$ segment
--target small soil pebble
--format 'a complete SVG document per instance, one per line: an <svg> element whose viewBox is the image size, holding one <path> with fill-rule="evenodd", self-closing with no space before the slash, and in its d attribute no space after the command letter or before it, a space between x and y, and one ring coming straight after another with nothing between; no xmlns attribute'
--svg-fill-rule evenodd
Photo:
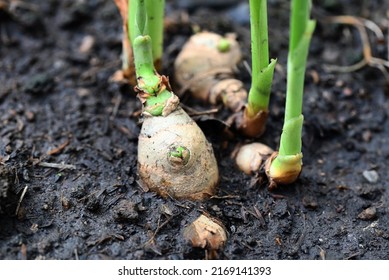
<svg viewBox="0 0 389 280"><path fill-rule="evenodd" d="M116 221L127 221L134 220L138 218L138 213L136 210L136 204L131 201L127 200L121 200L117 205L114 210L114 216Z"/></svg>
<svg viewBox="0 0 389 280"><path fill-rule="evenodd" d="M376 218L377 217L376 208L374 207L369 207L361 212L358 216L359 219L364 220L371 220Z"/></svg>
<svg viewBox="0 0 389 280"><path fill-rule="evenodd" d="M377 183L379 179L379 177L378 173L374 170L366 170L364 171L363 172L363 177L370 183Z"/></svg>

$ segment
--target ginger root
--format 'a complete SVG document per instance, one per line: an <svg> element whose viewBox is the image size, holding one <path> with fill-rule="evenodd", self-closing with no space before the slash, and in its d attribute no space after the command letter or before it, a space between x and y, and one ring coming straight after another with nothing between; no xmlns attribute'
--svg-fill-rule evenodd
<svg viewBox="0 0 389 280"><path fill-rule="evenodd" d="M175 80L182 89L181 92L188 90L191 92L192 96L196 98L212 104L223 102L225 106L235 112L239 111L244 105L247 99L247 92L244 87L242 82L233 78L234 74L234 69L241 58L241 51L238 43L233 34L229 34L225 37L209 32L201 32L192 36L182 49L175 62Z"/></svg>
<svg viewBox="0 0 389 280"><path fill-rule="evenodd" d="M208 198L213 195L219 180L219 175L217 163L213 153L213 148L197 125L179 106L166 116L151 116L145 115L144 120L139 138L138 151L138 171L140 176L149 189L156 192L164 197L170 196L179 199L184 199L199 200Z"/></svg>

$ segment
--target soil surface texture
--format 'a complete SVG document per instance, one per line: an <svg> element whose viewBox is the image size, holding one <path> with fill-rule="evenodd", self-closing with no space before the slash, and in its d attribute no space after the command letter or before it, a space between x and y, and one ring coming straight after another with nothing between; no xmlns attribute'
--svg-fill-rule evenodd
<svg viewBox="0 0 389 280"><path fill-rule="evenodd" d="M197 115L196 120L214 146L221 176L216 195L207 201L177 201L171 198L163 199L140 184L137 174L137 147L141 116L141 105L131 86L109 79L121 66L122 22L114 1L92 0L8 1L0 1L0 259L205 259L211 256L205 249L192 247L183 237L184 228L203 213L220 220L227 232L227 240L224 247L212 256L221 259L389 259L389 158L388 25L388 3L384 0L360 1L352 0L330 1L314 1L313 15L318 21L311 45L307 68L303 111L304 115L303 142L304 166L300 177L295 183L268 191L268 182L262 171L249 177L237 169L231 155L235 148L244 143L259 141L277 150L283 121L286 83L286 69L289 29L289 1L268 1L270 54L278 60L271 97L270 113L265 134L258 139L248 139L239 135L223 134L228 111L220 106L213 107L194 100L187 94L180 98L189 113L218 109L218 113ZM175 90L173 70L174 59L185 42L196 30L207 30L222 34L234 32L243 49L243 60L238 66L236 75L249 89L251 63L248 3L241 1L167 1L164 45L163 74L168 75ZM363 61L363 33L366 29L374 59L358 69L340 68ZM363 27L330 21L330 16L346 15L368 19ZM373 28L376 24L382 31L384 38Z"/></svg>

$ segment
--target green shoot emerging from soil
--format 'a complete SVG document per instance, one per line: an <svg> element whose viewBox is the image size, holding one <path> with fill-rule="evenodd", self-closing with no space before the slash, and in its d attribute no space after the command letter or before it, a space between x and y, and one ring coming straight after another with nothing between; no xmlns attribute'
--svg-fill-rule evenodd
<svg viewBox="0 0 389 280"><path fill-rule="evenodd" d="M133 42L139 34L139 27L135 26L136 22L135 20L137 7L139 1L121 0L114 0L120 12L123 22L123 30L122 55L122 68L120 75L115 77L114 79L119 80L125 79L129 80L131 84L136 84L133 60ZM157 70L161 70L163 46L163 25L165 0L145 1L141 5L145 6L148 17L144 24L148 26L148 33L152 39L152 50L154 61L154 65Z"/></svg>
<svg viewBox="0 0 389 280"><path fill-rule="evenodd" d="M310 15L310 0L292 0L291 5L290 35L287 72L287 86L285 116L283 130L281 136L279 152L275 154L269 159L266 168L266 172L271 182L270 189L278 184L288 184L294 182L298 177L302 168L302 164L301 137L303 121L302 109L305 71L310 42L315 26L315 21L309 19Z"/></svg>
<svg viewBox="0 0 389 280"><path fill-rule="evenodd" d="M134 23L129 25L131 28L131 34L136 35L136 37L132 40L134 53L134 59L137 82L137 86L136 89L144 105L144 111L154 116L166 115L178 105L178 99L170 89L167 78L160 75L155 71L152 50L152 42L150 36L148 35L148 25L147 12L145 6L145 1L132 1L132 8L137 10L129 17L135 19Z"/></svg>
<svg viewBox="0 0 389 280"><path fill-rule="evenodd" d="M249 92L248 101L248 113L250 117L254 117L259 111L268 111L269 100L274 71L276 60L272 59L269 65L268 29L267 22L267 0L250 0L250 16L252 48L252 84Z"/></svg>
<svg viewBox="0 0 389 280"><path fill-rule="evenodd" d="M276 61L274 58L269 62L268 32L267 19L267 0L250 0L250 15L251 37L252 65L252 84L249 92L248 101L244 115L245 120L242 129L243 133L253 137L261 135L264 131L268 113L268 108L272 82Z"/></svg>
<svg viewBox="0 0 389 280"><path fill-rule="evenodd" d="M146 0L131 0L132 17L130 17L131 34L135 36L132 40L137 83L136 89L139 98L142 102L144 119L138 143L138 170L141 181L146 187L165 197L169 196L179 199L201 199L209 197L213 194L219 178L217 164L211 146L198 126L182 109L179 105L179 99L172 91L167 77L158 74L154 67L152 40L148 34L150 16L147 15Z"/></svg>
<svg viewBox="0 0 389 280"><path fill-rule="evenodd" d="M163 27L165 0L153 0L133 1L129 0L128 6L131 8L128 11L128 16L130 20L128 22L128 27L130 39L131 42L134 42L135 38L139 36L139 32L144 28L147 29L147 34L151 37L152 41L152 55L154 59L154 64L155 68L159 71L161 70L161 62L163 51ZM135 18L140 15L135 14L139 11L138 5L142 5L145 9L144 18L139 21L134 21L130 18ZM146 26L134 26L137 24L142 24Z"/></svg>

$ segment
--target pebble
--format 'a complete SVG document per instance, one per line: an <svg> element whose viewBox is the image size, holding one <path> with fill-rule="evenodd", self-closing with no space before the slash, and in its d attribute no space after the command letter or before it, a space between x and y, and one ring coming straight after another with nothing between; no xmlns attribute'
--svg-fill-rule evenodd
<svg viewBox="0 0 389 280"><path fill-rule="evenodd" d="M363 173L363 177L370 183L377 183L379 179L379 177L378 173L374 170L364 170Z"/></svg>
<svg viewBox="0 0 389 280"><path fill-rule="evenodd" d="M318 207L318 203L315 197L314 196L306 195L302 198L302 202L305 208L312 209L316 209Z"/></svg>
<svg viewBox="0 0 389 280"><path fill-rule="evenodd" d="M32 76L25 82L24 89L27 93L36 94L46 93L50 91L53 88L54 84L54 79L49 74L45 73L40 73Z"/></svg>
<svg viewBox="0 0 389 280"><path fill-rule="evenodd" d="M127 200L121 200L116 206L114 210L114 216L115 220L119 222L126 221L136 220L138 217L138 213L136 209L136 205L134 202Z"/></svg>
<svg viewBox="0 0 389 280"><path fill-rule="evenodd" d="M71 204L68 198L66 197L62 197L61 200L62 206L64 210L66 210L70 209L71 205Z"/></svg>
<svg viewBox="0 0 389 280"><path fill-rule="evenodd" d="M371 220L375 218L376 218L377 214L376 212L376 208L374 207L369 207L362 211L358 216L359 219L364 220Z"/></svg>
<svg viewBox="0 0 389 280"><path fill-rule="evenodd" d="M94 37L90 35L86 35L82 40L81 45L79 47L79 52L85 54L85 53L89 53L91 51L95 44L95 39Z"/></svg>

